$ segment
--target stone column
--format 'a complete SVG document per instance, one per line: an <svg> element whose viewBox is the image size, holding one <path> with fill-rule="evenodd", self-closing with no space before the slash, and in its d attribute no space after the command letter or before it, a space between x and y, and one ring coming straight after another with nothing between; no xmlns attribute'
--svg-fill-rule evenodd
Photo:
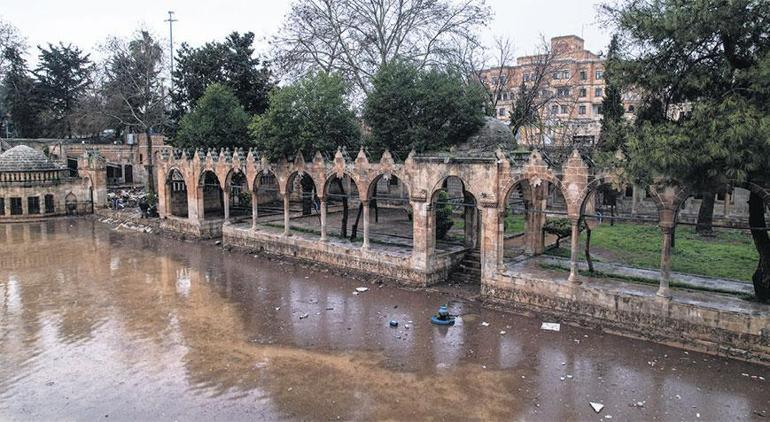
<svg viewBox="0 0 770 422"><path fill-rule="evenodd" d="M570 273L568 279L569 282L575 284L580 284L580 281L578 279L578 261L579 235L579 218L574 218L574 216L571 220L571 244L570 267Z"/></svg>
<svg viewBox="0 0 770 422"><path fill-rule="evenodd" d="M224 224L229 224L230 212L230 193L228 188L224 189L222 193L223 197L224 219Z"/></svg>
<svg viewBox="0 0 770 422"><path fill-rule="evenodd" d="M284 193L283 196L284 219L284 231L283 235L287 237L290 233L290 221L289 198L289 193Z"/></svg>
<svg viewBox="0 0 770 422"><path fill-rule="evenodd" d="M525 252L529 255L539 255L544 253L545 243L543 228L546 218L545 214L546 202L546 196L548 184L542 181L541 185L531 187L532 198L531 207L527 210L525 227L526 231L526 241Z"/></svg>
<svg viewBox="0 0 770 422"><path fill-rule="evenodd" d="M363 228L363 242L362 249L368 249L369 247L369 201L362 201Z"/></svg>
<svg viewBox="0 0 770 422"><path fill-rule="evenodd" d="M494 206L481 205L484 207L478 211L481 217L480 238L478 239L480 251L481 277L482 281L492 279L498 270L502 261L501 253L503 248L501 246L502 236L500 212L495 203Z"/></svg>
<svg viewBox="0 0 770 422"><path fill-rule="evenodd" d="M257 193L254 191L251 192L252 210L252 230L256 230L257 225L258 213L258 208Z"/></svg>
<svg viewBox="0 0 770 422"><path fill-rule="evenodd" d="M425 201L413 201L411 202L413 210L413 245L412 264L414 269L426 271L429 267L430 259L434 253L435 245L435 223L431 215L432 211L430 203Z"/></svg>
<svg viewBox="0 0 770 422"><path fill-rule="evenodd" d="M672 295L670 288L671 254L672 234L674 226L673 223L665 223L661 221L660 226L663 236L660 263L660 286L656 296L667 299L671 299Z"/></svg>
<svg viewBox="0 0 770 422"><path fill-rule="evenodd" d="M326 223L327 217L327 201L325 197L321 197L323 198L319 198L320 202L320 210L321 232L321 236L320 240L323 242L327 241L327 221Z"/></svg>

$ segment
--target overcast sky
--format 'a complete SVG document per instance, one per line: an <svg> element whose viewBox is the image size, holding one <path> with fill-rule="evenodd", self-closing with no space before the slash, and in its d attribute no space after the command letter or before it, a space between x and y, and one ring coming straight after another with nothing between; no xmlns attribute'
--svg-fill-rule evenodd
<svg viewBox="0 0 770 422"><path fill-rule="evenodd" d="M182 42L198 45L210 40L221 39L232 31L253 31L259 40L258 51L265 52L267 48L266 40L276 31L289 7L290 0L255 1L235 0L143 0L120 1L101 0L5 0L0 8L0 18L15 25L27 39L30 47L49 42L75 43L82 49L91 51L109 35L127 36L141 26L151 29L159 36L168 37L167 10L174 10L178 21L174 25L174 42L177 46ZM571 34L584 37L587 48L595 52L606 49L610 37L597 22L597 0L486 0L494 12L494 19L482 36L491 43L492 34L507 35L513 40L516 56L532 53L541 35L548 37Z"/></svg>

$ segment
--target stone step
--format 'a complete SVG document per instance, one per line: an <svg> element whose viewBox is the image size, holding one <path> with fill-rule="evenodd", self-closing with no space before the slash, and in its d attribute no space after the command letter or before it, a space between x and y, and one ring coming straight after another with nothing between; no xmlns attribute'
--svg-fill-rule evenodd
<svg viewBox="0 0 770 422"><path fill-rule="evenodd" d="M479 276L481 275L481 271L480 266L478 267L473 267L465 266L464 264L460 264L455 272L459 272L467 274L477 275Z"/></svg>
<svg viewBox="0 0 770 422"><path fill-rule="evenodd" d="M476 260L463 260L461 263L462 266L473 268L481 268L481 266L480 261Z"/></svg>

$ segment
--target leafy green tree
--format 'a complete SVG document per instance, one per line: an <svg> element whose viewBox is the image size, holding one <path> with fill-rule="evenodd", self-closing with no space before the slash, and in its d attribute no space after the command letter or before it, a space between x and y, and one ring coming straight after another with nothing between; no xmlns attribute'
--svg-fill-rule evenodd
<svg viewBox="0 0 770 422"><path fill-rule="evenodd" d="M415 66L402 61L395 61L381 67L373 79L373 88L365 102L364 119L371 128L372 135L368 147L375 155L387 148L396 156L403 158L412 148L419 152L445 150L452 146L466 141L483 123L484 107L487 102L486 93L478 84L466 84L460 74L433 69L421 71Z"/></svg>
<svg viewBox="0 0 770 422"><path fill-rule="evenodd" d="M268 110L262 115L256 115L250 126L250 132L258 148L273 159L293 156L301 151L306 159L311 159L316 150L330 158L339 146L353 150L360 145L360 129L354 113L345 101L349 88L339 75L320 72L305 77L290 85L273 91L270 96Z"/></svg>
<svg viewBox="0 0 770 422"><path fill-rule="evenodd" d="M635 87L647 95L635 126L630 132L626 144L629 174L647 181L656 176L669 176L685 182L696 191L715 184L755 182L766 185L770 179L770 167L766 164L770 153L770 19L770 3L764 0L695 0L686 2L677 0L627 0L616 6L605 6L604 11L617 28L629 52L610 67L624 87ZM759 196L751 193L749 203L749 224L758 228L751 231L759 256L759 262L753 278L756 295L760 300L770 300L770 244L764 216L765 208Z"/></svg>
<svg viewBox="0 0 770 422"><path fill-rule="evenodd" d="M46 126L46 134L53 136L60 136L64 134L68 137L72 137L72 127L71 118L80 98L86 91L92 82L92 73L94 68L89 58L90 55L83 52L75 45L59 43L58 47L49 43L47 49L39 46L39 65L34 71L38 92L44 108L44 122Z"/></svg>
<svg viewBox="0 0 770 422"><path fill-rule="evenodd" d="M3 100L5 111L10 115L11 129L7 132L18 137L38 137L41 133L41 125L39 119L40 103L35 86L35 81L30 72L20 50L14 47L9 47L2 53L7 67L3 84Z"/></svg>
<svg viewBox="0 0 770 422"><path fill-rule="evenodd" d="M192 111L183 117L180 122L179 129L173 142L175 146L188 148L207 147L213 148L236 147L250 147L251 145L248 134L249 117L231 90L227 86L215 83L209 86Z"/></svg>
<svg viewBox="0 0 770 422"><path fill-rule="evenodd" d="M262 114L267 107L269 91L273 88L272 73L267 62L254 57L254 34L250 32L243 34L232 32L223 42L213 41L195 49L184 42L177 53L173 75L174 89L172 96L175 109L182 114L190 111L193 106L203 95L208 86L213 83L219 83L230 88L245 110L250 114Z"/></svg>

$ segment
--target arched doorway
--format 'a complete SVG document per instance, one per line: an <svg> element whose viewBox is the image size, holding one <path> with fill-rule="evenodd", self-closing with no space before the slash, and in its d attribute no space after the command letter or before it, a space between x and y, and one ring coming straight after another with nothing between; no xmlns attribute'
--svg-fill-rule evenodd
<svg viewBox="0 0 770 422"><path fill-rule="evenodd" d="M369 219L370 223L369 236L377 242L391 246L396 246L405 250L413 249L413 230L412 211L409 199L409 190L404 182L394 175L380 174L370 185L368 194L369 202Z"/></svg>
<svg viewBox="0 0 770 422"><path fill-rule="evenodd" d="M283 214L283 204L277 179L274 173L268 170L264 170L255 177L253 189L255 193L255 198L253 204L253 224L274 221L281 221Z"/></svg>
<svg viewBox="0 0 770 422"><path fill-rule="evenodd" d="M462 258L459 263L451 269L448 280L450 284L480 285L481 274L480 253L479 247L480 241L480 216L478 211L476 198L465 189L465 184L459 177L449 176L442 181L440 186L433 194L431 200L431 213L430 218L432 223L434 240L435 255L448 254L452 257L462 253Z"/></svg>
<svg viewBox="0 0 770 422"><path fill-rule="evenodd" d="M78 209L77 199L73 192L69 192L65 197L65 208L67 215L77 215Z"/></svg>
<svg viewBox="0 0 770 422"><path fill-rule="evenodd" d="M228 190L228 198L229 216L232 222L239 222L252 214L252 196L251 192L248 188L248 183L245 175L242 171L234 170L229 177Z"/></svg>
<svg viewBox="0 0 770 422"><path fill-rule="evenodd" d="M219 179L213 171L205 170L201 176L201 181L199 191L203 204L203 219L220 218L224 216L224 206L223 191Z"/></svg>
<svg viewBox="0 0 770 422"><path fill-rule="evenodd" d="M286 189L286 195L284 199L284 230L288 234L290 223L304 233L318 233L320 236L320 202L317 193L316 184L312 177L306 172L295 172L288 178Z"/></svg>
<svg viewBox="0 0 770 422"><path fill-rule="evenodd" d="M324 194L327 209L326 216L327 233L331 235L344 239L356 240L359 234L358 229L360 223L363 205L361 202L356 184L349 175L343 174L342 178L335 175L331 176L327 181Z"/></svg>
<svg viewBox="0 0 770 422"><path fill-rule="evenodd" d="M175 217L187 218L189 214L188 205L188 197L187 186L183 176L177 169L172 169L166 179L167 205L168 212Z"/></svg>

